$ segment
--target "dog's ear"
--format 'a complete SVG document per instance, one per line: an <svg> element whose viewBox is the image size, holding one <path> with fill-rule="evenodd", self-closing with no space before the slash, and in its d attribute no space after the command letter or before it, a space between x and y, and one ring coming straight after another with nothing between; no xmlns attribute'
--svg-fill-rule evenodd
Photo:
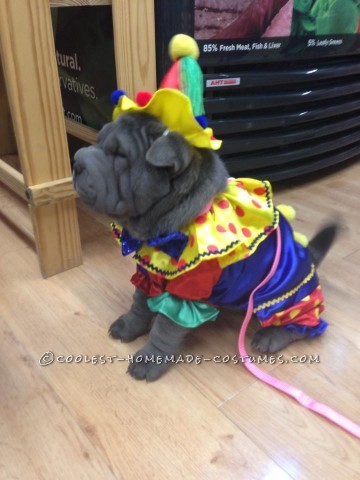
<svg viewBox="0 0 360 480"><path fill-rule="evenodd" d="M146 153L146 161L152 165L161 168L168 168L173 175L178 175L184 171L192 161L194 154L194 152L190 144L177 132L168 132L170 133L164 134L155 141Z"/></svg>

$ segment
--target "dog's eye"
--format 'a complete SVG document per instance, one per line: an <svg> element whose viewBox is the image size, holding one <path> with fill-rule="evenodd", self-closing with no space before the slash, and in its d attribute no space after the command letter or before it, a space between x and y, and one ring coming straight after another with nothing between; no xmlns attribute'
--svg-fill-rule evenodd
<svg viewBox="0 0 360 480"><path fill-rule="evenodd" d="M103 141L102 146L102 148L105 154L109 155L117 155L118 153L119 145L117 140L115 136L109 136Z"/></svg>

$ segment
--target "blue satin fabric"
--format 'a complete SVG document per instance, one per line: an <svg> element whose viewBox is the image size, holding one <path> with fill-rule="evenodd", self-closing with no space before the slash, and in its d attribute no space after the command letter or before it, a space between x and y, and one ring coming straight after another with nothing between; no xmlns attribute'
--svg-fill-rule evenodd
<svg viewBox="0 0 360 480"><path fill-rule="evenodd" d="M309 326L292 324L287 325L281 328L284 328L290 331L292 330L304 335L311 337L315 337L320 335L324 333L328 326L328 323L321 319L318 325L313 327Z"/></svg>
<svg viewBox="0 0 360 480"><path fill-rule="evenodd" d="M206 301L216 306L226 306L246 309L250 293L266 276L271 269L276 249L276 235L274 231L265 241L260 244L255 253L251 255L246 259L226 267L217 283L214 287L210 297ZM278 299L300 285L311 272L312 262L308 250L293 240L293 230L284 217L280 214L280 224L282 243L281 255L277 271L267 284L254 295L254 308L258 307L266 302ZM315 289L319 283L318 277L315 273L310 280L288 298L277 302L273 305L259 310L255 313L260 321L265 321L275 313L282 311L296 304Z"/></svg>
<svg viewBox="0 0 360 480"><path fill-rule="evenodd" d="M135 251L136 251L141 248L143 242L142 241L132 237L126 229L123 229L121 234L120 236L121 240L122 254L124 256L126 256Z"/></svg>
<svg viewBox="0 0 360 480"><path fill-rule="evenodd" d="M166 235L162 235L147 241L146 244L153 247L158 247L165 253L178 261L188 242L188 236L181 232L173 232ZM143 243L142 241L132 237L128 231L124 228L121 235L122 254L125 256L140 249Z"/></svg>

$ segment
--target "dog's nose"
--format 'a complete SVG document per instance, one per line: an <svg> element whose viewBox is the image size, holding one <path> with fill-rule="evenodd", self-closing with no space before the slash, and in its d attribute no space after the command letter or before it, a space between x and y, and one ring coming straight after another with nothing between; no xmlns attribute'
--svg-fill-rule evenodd
<svg viewBox="0 0 360 480"><path fill-rule="evenodd" d="M84 169L85 168L80 161L76 161L74 158L73 167L73 173L77 175L80 175Z"/></svg>

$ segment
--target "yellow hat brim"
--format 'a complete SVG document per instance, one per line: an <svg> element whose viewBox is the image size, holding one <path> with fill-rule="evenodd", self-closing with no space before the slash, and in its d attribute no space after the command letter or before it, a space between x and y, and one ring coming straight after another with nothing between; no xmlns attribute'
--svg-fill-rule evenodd
<svg viewBox="0 0 360 480"><path fill-rule="evenodd" d="M213 132L211 128L203 129L194 117L191 103L189 98L178 90L168 88L164 88L156 91L145 106L140 106L124 95L119 98L118 105L114 108L113 117L114 121L122 114L132 111L144 112L155 116L161 120L170 131L176 131L183 135L189 143L198 148L209 148L217 151L221 147L222 141L212 138Z"/></svg>

